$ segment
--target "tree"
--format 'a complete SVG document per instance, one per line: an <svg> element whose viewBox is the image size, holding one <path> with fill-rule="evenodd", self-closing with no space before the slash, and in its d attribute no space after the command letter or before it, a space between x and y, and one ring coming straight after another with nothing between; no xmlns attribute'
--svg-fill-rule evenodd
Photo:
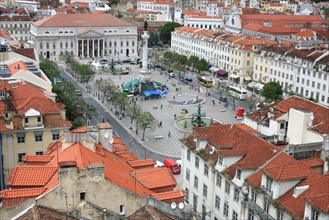
<svg viewBox="0 0 329 220"><path fill-rule="evenodd" d="M270 102L280 100L282 97L283 92L282 89L281 85L277 82L268 82L263 88L261 92L261 94L265 97L267 102Z"/></svg>
<svg viewBox="0 0 329 220"><path fill-rule="evenodd" d="M137 105L134 101L133 103L129 105L126 111L126 114L129 118L130 116L131 121L130 124L130 128L132 128L132 124L135 119L141 114L142 110L140 105Z"/></svg>
<svg viewBox="0 0 329 220"><path fill-rule="evenodd" d="M86 64L82 64L81 66L81 64L77 66L77 71L81 77L81 81L84 82L88 83L87 84L87 86L89 81L96 73L90 66Z"/></svg>
<svg viewBox="0 0 329 220"><path fill-rule="evenodd" d="M100 80L96 80L94 84L97 89L103 94L102 102L104 102L106 96L109 95L113 95L114 91L116 91L117 90L112 80L108 79L98 79Z"/></svg>
<svg viewBox="0 0 329 220"><path fill-rule="evenodd" d="M205 59L201 59L200 61L196 63L196 66L195 66L198 71L199 72L208 70L209 68L207 61Z"/></svg>
<svg viewBox="0 0 329 220"><path fill-rule="evenodd" d="M257 94L252 93L254 94L252 94L249 96L247 96L245 100L249 109L250 112L252 112L252 111L256 105L258 101L258 99L256 95Z"/></svg>
<svg viewBox="0 0 329 220"><path fill-rule="evenodd" d="M145 132L147 128L151 129L155 129L156 125L156 120L153 115L149 112L143 112L136 118L137 126L142 128L143 132L142 139L143 142L145 139Z"/></svg>
<svg viewBox="0 0 329 220"><path fill-rule="evenodd" d="M121 116L124 109L125 111L125 107L128 103L128 99L126 95L122 92L117 91L113 96L112 98L113 100L113 104L116 106L114 107L119 106L119 112Z"/></svg>
<svg viewBox="0 0 329 220"><path fill-rule="evenodd" d="M216 88L218 93L219 93L220 97L223 97L224 93L226 97L228 87L226 83L226 82L221 81L219 82L218 83Z"/></svg>
<svg viewBox="0 0 329 220"><path fill-rule="evenodd" d="M192 55L188 58L187 63L187 65L192 66L193 69L199 61L199 58L196 56Z"/></svg>
<svg viewBox="0 0 329 220"><path fill-rule="evenodd" d="M151 32L150 35L148 42L148 46L151 47L158 45L159 41L159 37L157 33L153 32Z"/></svg>
<svg viewBox="0 0 329 220"><path fill-rule="evenodd" d="M176 27L180 27L181 25L179 23L173 22L169 22L165 24L162 28L160 32L160 37L162 40L162 41L166 42L170 42L171 40L171 33Z"/></svg>

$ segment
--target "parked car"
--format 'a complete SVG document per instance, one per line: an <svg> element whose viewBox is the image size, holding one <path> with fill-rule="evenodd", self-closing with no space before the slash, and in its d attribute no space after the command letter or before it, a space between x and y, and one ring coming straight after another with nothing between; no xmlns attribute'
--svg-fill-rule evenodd
<svg viewBox="0 0 329 220"><path fill-rule="evenodd" d="M130 64L135 65L137 65L137 60L132 60L131 59Z"/></svg>
<svg viewBox="0 0 329 220"><path fill-rule="evenodd" d="M227 102L227 98L225 97L220 97L220 101L223 102Z"/></svg>
<svg viewBox="0 0 329 220"><path fill-rule="evenodd" d="M165 167L165 166L162 162L158 161L156 161L156 165L155 163L154 167Z"/></svg>
<svg viewBox="0 0 329 220"><path fill-rule="evenodd" d="M194 80L190 77L186 77L185 80L189 82L192 82Z"/></svg>
<svg viewBox="0 0 329 220"><path fill-rule="evenodd" d="M165 160L164 158L164 163L165 167L166 167L174 174L180 174L181 170L181 168L177 163L177 162L170 158L166 158Z"/></svg>
<svg viewBox="0 0 329 220"><path fill-rule="evenodd" d="M123 63L130 63L131 61L131 59L129 58L125 58L127 59L123 59Z"/></svg>
<svg viewBox="0 0 329 220"><path fill-rule="evenodd" d="M175 73L171 72L170 73L170 77L174 78L175 77Z"/></svg>

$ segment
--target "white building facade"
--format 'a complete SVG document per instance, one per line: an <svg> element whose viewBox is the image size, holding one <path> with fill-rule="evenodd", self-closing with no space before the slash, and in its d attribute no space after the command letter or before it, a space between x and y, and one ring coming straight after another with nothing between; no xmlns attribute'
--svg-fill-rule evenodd
<svg viewBox="0 0 329 220"><path fill-rule="evenodd" d="M142 11L148 11L150 12L163 14L165 18L163 21L172 21L174 20L175 8L175 2L173 1L165 1L159 0L155 1L151 0L143 0L137 2L137 10Z"/></svg>
<svg viewBox="0 0 329 220"><path fill-rule="evenodd" d="M31 18L27 15L15 15L12 14L8 15L4 15L0 16L0 29L2 28L7 29L16 40L21 43L24 43L31 40L30 28L32 23L32 22Z"/></svg>
<svg viewBox="0 0 329 220"><path fill-rule="evenodd" d="M72 53L76 59L85 60L89 60L105 58L114 58L137 57L137 27L127 22L123 21L108 14L58 14L51 17L32 23L31 31L38 55L53 60L58 60L61 53L68 52Z"/></svg>

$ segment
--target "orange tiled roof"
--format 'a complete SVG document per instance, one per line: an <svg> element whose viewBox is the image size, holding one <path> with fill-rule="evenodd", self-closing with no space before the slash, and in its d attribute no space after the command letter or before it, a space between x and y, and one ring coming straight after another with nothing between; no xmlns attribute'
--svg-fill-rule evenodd
<svg viewBox="0 0 329 220"><path fill-rule="evenodd" d="M174 199L176 198L180 198L186 196L186 192L184 190L180 189L178 190L170 191L166 192L158 193L151 194L152 197L156 198L156 199L161 201L166 200Z"/></svg>
<svg viewBox="0 0 329 220"><path fill-rule="evenodd" d="M34 26L42 28L57 27L113 27L132 27L133 25L125 21L119 19L109 14L56 14L56 15L43 19L40 20L33 23Z"/></svg>
<svg viewBox="0 0 329 220"><path fill-rule="evenodd" d="M312 158L299 160L299 162L306 166L311 168L316 167L323 166L324 162L324 161L320 159L315 157L316 158Z"/></svg>
<svg viewBox="0 0 329 220"><path fill-rule="evenodd" d="M156 167L152 168L147 168L139 170L135 170L134 172L130 173L130 175L135 177L137 181L141 183L144 186L149 189L153 189L171 186L173 187L177 184L175 179L169 169L168 169Z"/></svg>
<svg viewBox="0 0 329 220"><path fill-rule="evenodd" d="M18 189L14 189L8 190L8 189L1 191L0 192L0 198L5 199L9 199L25 197L36 197L44 193L47 189L48 188L41 187L39 188L30 188Z"/></svg>
<svg viewBox="0 0 329 220"><path fill-rule="evenodd" d="M145 159L143 160L138 160L128 161L128 164L133 167L135 168L153 165L156 163L154 159Z"/></svg>
<svg viewBox="0 0 329 220"><path fill-rule="evenodd" d="M26 163L34 162L39 163L46 163L50 162L53 158L55 156L49 155L26 155L23 157L23 161Z"/></svg>
<svg viewBox="0 0 329 220"><path fill-rule="evenodd" d="M7 184L11 186L12 187L42 187L46 185L53 176L57 170L58 169L57 167L43 166L18 166L14 168L10 177Z"/></svg>
<svg viewBox="0 0 329 220"><path fill-rule="evenodd" d="M315 35L313 31L309 30L301 30L301 31L293 35L300 37L314 37Z"/></svg>
<svg viewBox="0 0 329 220"><path fill-rule="evenodd" d="M188 15L196 15L205 16L206 14L206 12L201 12L189 10L182 10L181 14Z"/></svg>

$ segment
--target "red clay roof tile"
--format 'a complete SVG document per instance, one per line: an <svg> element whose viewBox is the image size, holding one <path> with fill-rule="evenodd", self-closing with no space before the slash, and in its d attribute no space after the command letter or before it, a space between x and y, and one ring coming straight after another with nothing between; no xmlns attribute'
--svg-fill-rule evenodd
<svg viewBox="0 0 329 220"><path fill-rule="evenodd" d="M149 189L153 189L171 186L173 187L177 184L175 179L169 169L163 168L155 167L153 168L147 168L139 170L135 170L134 172L130 173L130 175L135 177L137 181L141 183L144 186Z"/></svg>
<svg viewBox="0 0 329 220"><path fill-rule="evenodd" d="M0 192L0 198L5 199L9 199L25 197L36 197L40 195L46 191L47 189L48 188L41 187L39 188L30 188L18 189L4 190Z"/></svg>
<svg viewBox="0 0 329 220"><path fill-rule="evenodd" d="M152 166L157 162L153 159L143 159L145 160L140 160L128 161L128 164L133 167L135 168L147 166L151 166L150 165Z"/></svg>
<svg viewBox="0 0 329 220"><path fill-rule="evenodd" d="M152 196L158 200L163 201L163 200L167 200L179 198L186 196L186 192L184 190L180 189L178 190L170 191L166 192L158 193L151 194L151 196Z"/></svg>

